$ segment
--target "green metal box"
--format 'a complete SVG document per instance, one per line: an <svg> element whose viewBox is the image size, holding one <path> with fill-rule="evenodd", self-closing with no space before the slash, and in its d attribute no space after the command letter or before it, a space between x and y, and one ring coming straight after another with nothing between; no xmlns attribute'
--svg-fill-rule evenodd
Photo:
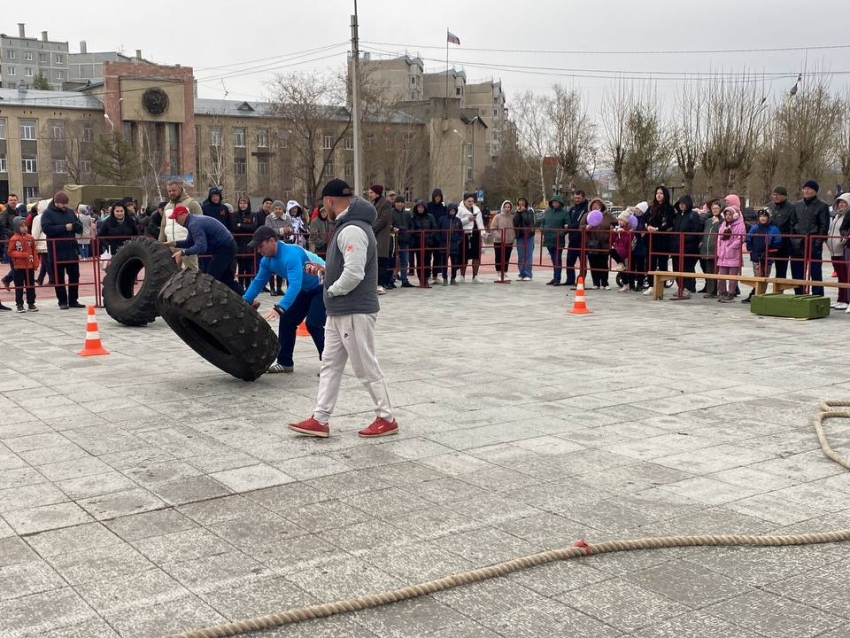
<svg viewBox="0 0 850 638"><path fill-rule="evenodd" d="M796 295L774 294L754 295L750 303L752 313L760 315L804 319L812 319L828 317L830 313L830 299L826 297L817 295Z"/></svg>

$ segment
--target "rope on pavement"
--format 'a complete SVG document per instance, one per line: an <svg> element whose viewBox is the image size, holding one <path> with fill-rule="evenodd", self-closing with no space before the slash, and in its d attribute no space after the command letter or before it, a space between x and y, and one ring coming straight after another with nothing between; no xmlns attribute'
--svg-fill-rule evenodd
<svg viewBox="0 0 850 638"><path fill-rule="evenodd" d="M381 593L289 610L279 614L272 614L172 635L167 638L222 638L275 628L285 625L383 606L432 594L461 586L478 582L549 563L581 557L615 552L680 547L721 546L769 547L831 543L850 540L850 528L829 532L789 535L699 535L643 538L606 541L594 545L582 540L570 547L548 551L453 575L444 578ZM822 450L827 457L850 470L850 460L836 453L829 444L823 425L826 420L839 418L850 419L850 410L835 409L850 406L850 401L829 401L821 403L821 412L813 422Z"/></svg>

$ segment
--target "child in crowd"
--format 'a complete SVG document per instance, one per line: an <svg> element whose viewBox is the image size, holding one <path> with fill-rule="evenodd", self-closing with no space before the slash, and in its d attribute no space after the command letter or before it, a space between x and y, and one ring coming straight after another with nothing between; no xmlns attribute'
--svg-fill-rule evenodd
<svg viewBox="0 0 850 638"><path fill-rule="evenodd" d="M447 209L448 214L440 218L438 223L440 247L438 251L439 267L442 273L443 285L449 285L447 262L451 259L451 276L450 285L457 285L456 277L461 264L462 247L465 237L463 224L458 217L458 203L449 203Z"/></svg>
<svg viewBox="0 0 850 638"><path fill-rule="evenodd" d="M615 272L622 272L626 270L627 266L627 261L630 255L633 236L630 220L634 210L630 207L620 213L617 218L617 225L612 232L613 239L609 254L614 264L612 268ZM624 275L623 284L617 292L624 293L629 292L630 288L630 283L628 280L628 275Z"/></svg>
<svg viewBox="0 0 850 638"><path fill-rule="evenodd" d="M781 236L778 227L771 222L770 211L766 208L759 211L757 223L752 225L746 237L746 245L752 261L754 275L769 278L773 261L770 257L771 253L776 254L781 244ZM755 291L751 291L748 297L741 301L746 304L750 303Z"/></svg>
<svg viewBox="0 0 850 638"><path fill-rule="evenodd" d="M8 243L7 251L12 261L14 269L15 299L18 313L31 312L37 312L35 286L35 270L40 266L40 258L36 248L36 242L33 236L29 233L26 223L26 217L15 217L13 223L15 231ZM27 309L24 308L24 298L26 294Z"/></svg>
<svg viewBox="0 0 850 638"><path fill-rule="evenodd" d="M742 250L745 237L747 232L743 216L737 206L731 205L726 207L723 212L724 220L719 229L716 252L718 274L740 275L742 270ZM737 280L732 279L728 281L728 293L727 289L727 280L720 279L718 284L719 302L724 303L732 303L737 292L738 286Z"/></svg>

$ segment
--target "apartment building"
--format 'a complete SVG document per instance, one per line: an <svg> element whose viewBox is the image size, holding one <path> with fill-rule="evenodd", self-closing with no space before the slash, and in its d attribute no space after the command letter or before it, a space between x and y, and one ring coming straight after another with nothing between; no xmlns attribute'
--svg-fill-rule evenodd
<svg viewBox="0 0 850 638"><path fill-rule="evenodd" d="M19 22L17 37L0 33L0 88L15 88L20 85L32 86L37 76L42 75L46 80L51 90L62 90L62 82L68 81L69 67L69 50L67 42L51 41L47 31L42 31L40 39L26 36L25 24Z"/></svg>

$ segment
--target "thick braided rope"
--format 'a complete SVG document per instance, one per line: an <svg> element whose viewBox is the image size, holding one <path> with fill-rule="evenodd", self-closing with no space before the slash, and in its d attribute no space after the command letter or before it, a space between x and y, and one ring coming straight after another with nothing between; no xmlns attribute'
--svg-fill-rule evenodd
<svg viewBox="0 0 850 638"><path fill-rule="evenodd" d="M420 584L351 599L315 605L173 635L167 638L224 638L278 627L289 624L372 608L428 595L449 589L486 580L544 564L586 556L615 552L679 547L724 546L770 547L841 542L850 540L850 528L829 532L777 536L731 535L699 535L643 538L607 541L592 545L582 540L570 547L542 552ZM831 401L820 404L822 411L813 422L822 448L827 457L850 470L850 460L838 454L830 447L822 423L829 418L850 418L850 410L835 410L839 407L850 407L850 401Z"/></svg>

